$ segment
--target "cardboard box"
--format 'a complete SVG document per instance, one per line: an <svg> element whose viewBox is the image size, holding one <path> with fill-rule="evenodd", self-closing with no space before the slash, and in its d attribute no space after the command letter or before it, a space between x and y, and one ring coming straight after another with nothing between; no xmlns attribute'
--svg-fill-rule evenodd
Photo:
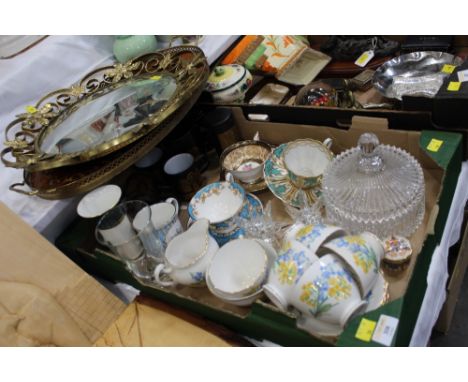
<svg viewBox="0 0 468 382"><path fill-rule="evenodd" d="M398 278L386 278L390 283L390 301L378 309L353 319L338 339L320 338L296 328L294 315L280 312L265 298L250 307L236 307L222 302L210 294L206 288L192 288L180 286L165 288L140 284L129 275L119 261L107 255L105 248L98 248L86 238L94 228L81 219L73 223L56 243L60 248L81 265L114 280L126 282L140 289L145 294L185 308L228 327L238 332L259 340L266 339L284 345L301 346L305 345L378 346L376 342L365 342L358 340L355 336L357 328L362 318L377 321L382 314L398 318L399 322L392 344L397 345L405 345L409 343L426 288L426 276L434 248L440 240L460 170L461 158L461 135L451 133L406 131L402 130L389 130L386 121L381 119L361 118L354 119L352 128L347 131L330 127L281 123L253 122L246 119L241 108L233 108L234 118L244 139L250 138L258 131L262 139L277 144L301 137L309 137L321 140L331 136L334 140L333 150L338 152L356 145L359 135L366 131L374 131L378 136L382 143L398 145L408 151L417 158L423 166L426 183L426 214L424 222L411 239L415 254L407 271ZM437 153L430 153L425 150L432 138L443 140L444 144ZM269 197L261 194L263 200Z"/></svg>
<svg viewBox="0 0 468 382"><path fill-rule="evenodd" d="M0 280L3 284L16 286L12 290L13 294L19 293L17 302L24 297L24 293L18 290L22 286L39 291L41 296L30 301L36 307L41 302L41 309L45 308L40 300L44 296L54 303L58 303L57 310L65 310L64 319L58 327L59 332L64 329L65 323L69 323L87 338L79 344L92 344L105 332L112 323L125 309L125 304L77 266L61 252L2 203L0 203ZM15 330L22 333L24 316ZM10 342L6 341L5 345L25 344L26 341ZM7 297L0 295L0 301L5 307ZM75 346L73 339L69 339L68 345ZM65 343L53 341L44 345ZM35 321L38 318L32 314L30 318ZM46 327L42 331L52 330ZM0 337L5 334L0 331ZM1 329L5 330L6 323ZM40 318L36 324L40 325ZM24 313L24 308L20 315Z"/></svg>

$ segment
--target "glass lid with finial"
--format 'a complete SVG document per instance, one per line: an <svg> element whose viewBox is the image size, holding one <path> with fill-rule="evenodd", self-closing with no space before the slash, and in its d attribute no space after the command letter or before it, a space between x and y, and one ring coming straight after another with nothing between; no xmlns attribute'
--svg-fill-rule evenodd
<svg viewBox="0 0 468 382"><path fill-rule="evenodd" d="M422 221L425 209L425 191L423 171L418 161L407 152L394 146L380 144L376 134L366 133L359 138L358 146L345 151L336 157L326 170L323 177L323 198L328 219L352 232L370 231L382 238L392 234L396 235L409 236L418 228Z"/></svg>

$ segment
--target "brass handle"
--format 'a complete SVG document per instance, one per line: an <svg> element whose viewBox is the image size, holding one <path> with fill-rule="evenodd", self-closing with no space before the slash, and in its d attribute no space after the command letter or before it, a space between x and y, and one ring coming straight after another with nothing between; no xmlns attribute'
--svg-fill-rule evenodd
<svg viewBox="0 0 468 382"><path fill-rule="evenodd" d="M16 162L8 161L10 160L5 159L5 157L7 154L12 152L13 148L12 147L8 147L1 151L1 155L0 153L2 163L7 167L17 168L21 168L23 167Z"/></svg>
<svg viewBox="0 0 468 382"><path fill-rule="evenodd" d="M32 190L28 191L17 188L17 187L24 186L25 186L24 180L23 182L19 183L15 183L10 186L9 189L9 190L22 194L29 196L32 196L38 194L38 190Z"/></svg>

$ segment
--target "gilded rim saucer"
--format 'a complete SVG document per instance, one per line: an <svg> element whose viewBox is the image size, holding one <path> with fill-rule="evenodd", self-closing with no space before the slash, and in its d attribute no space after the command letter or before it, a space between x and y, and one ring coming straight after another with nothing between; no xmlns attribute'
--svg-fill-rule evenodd
<svg viewBox="0 0 468 382"><path fill-rule="evenodd" d="M241 182L240 183L244 189L248 192L252 193L262 191L266 189L267 189L268 186L267 185L265 179L261 178L260 180L254 183L249 184Z"/></svg>
<svg viewBox="0 0 468 382"><path fill-rule="evenodd" d="M385 279L381 272L379 273L374 286L365 298L368 303L365 313L376 309L388 302L389 298L388 287L388 283Z"/></svg>
<svg viewBox="0 0 468 382"><path fill-rule="evenodd" d="M310 204L314 204L321 195L321 189L317 187L306 189L300 189L293 184L289 178L287 169L285 167L283 159L283 152L286 147L286 144L282 144L272 151L265 163L264 168L264 178L267 186L274 195L285 203L294 207L301 207L302 193L305 194Z"/></svg>

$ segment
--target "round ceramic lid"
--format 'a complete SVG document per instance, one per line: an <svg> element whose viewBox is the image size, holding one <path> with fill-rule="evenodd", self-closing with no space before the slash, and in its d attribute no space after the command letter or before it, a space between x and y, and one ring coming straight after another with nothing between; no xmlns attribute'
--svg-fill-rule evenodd
<svg viewBox="0 0 468 382"><path fill-rule="evenodd" d="M207 81L207 90L212 92L217 91L223 90L232 86L239 82L246 74L246 69L242 66L237 64L228 65L218 66L214 68Z"/></svg>

